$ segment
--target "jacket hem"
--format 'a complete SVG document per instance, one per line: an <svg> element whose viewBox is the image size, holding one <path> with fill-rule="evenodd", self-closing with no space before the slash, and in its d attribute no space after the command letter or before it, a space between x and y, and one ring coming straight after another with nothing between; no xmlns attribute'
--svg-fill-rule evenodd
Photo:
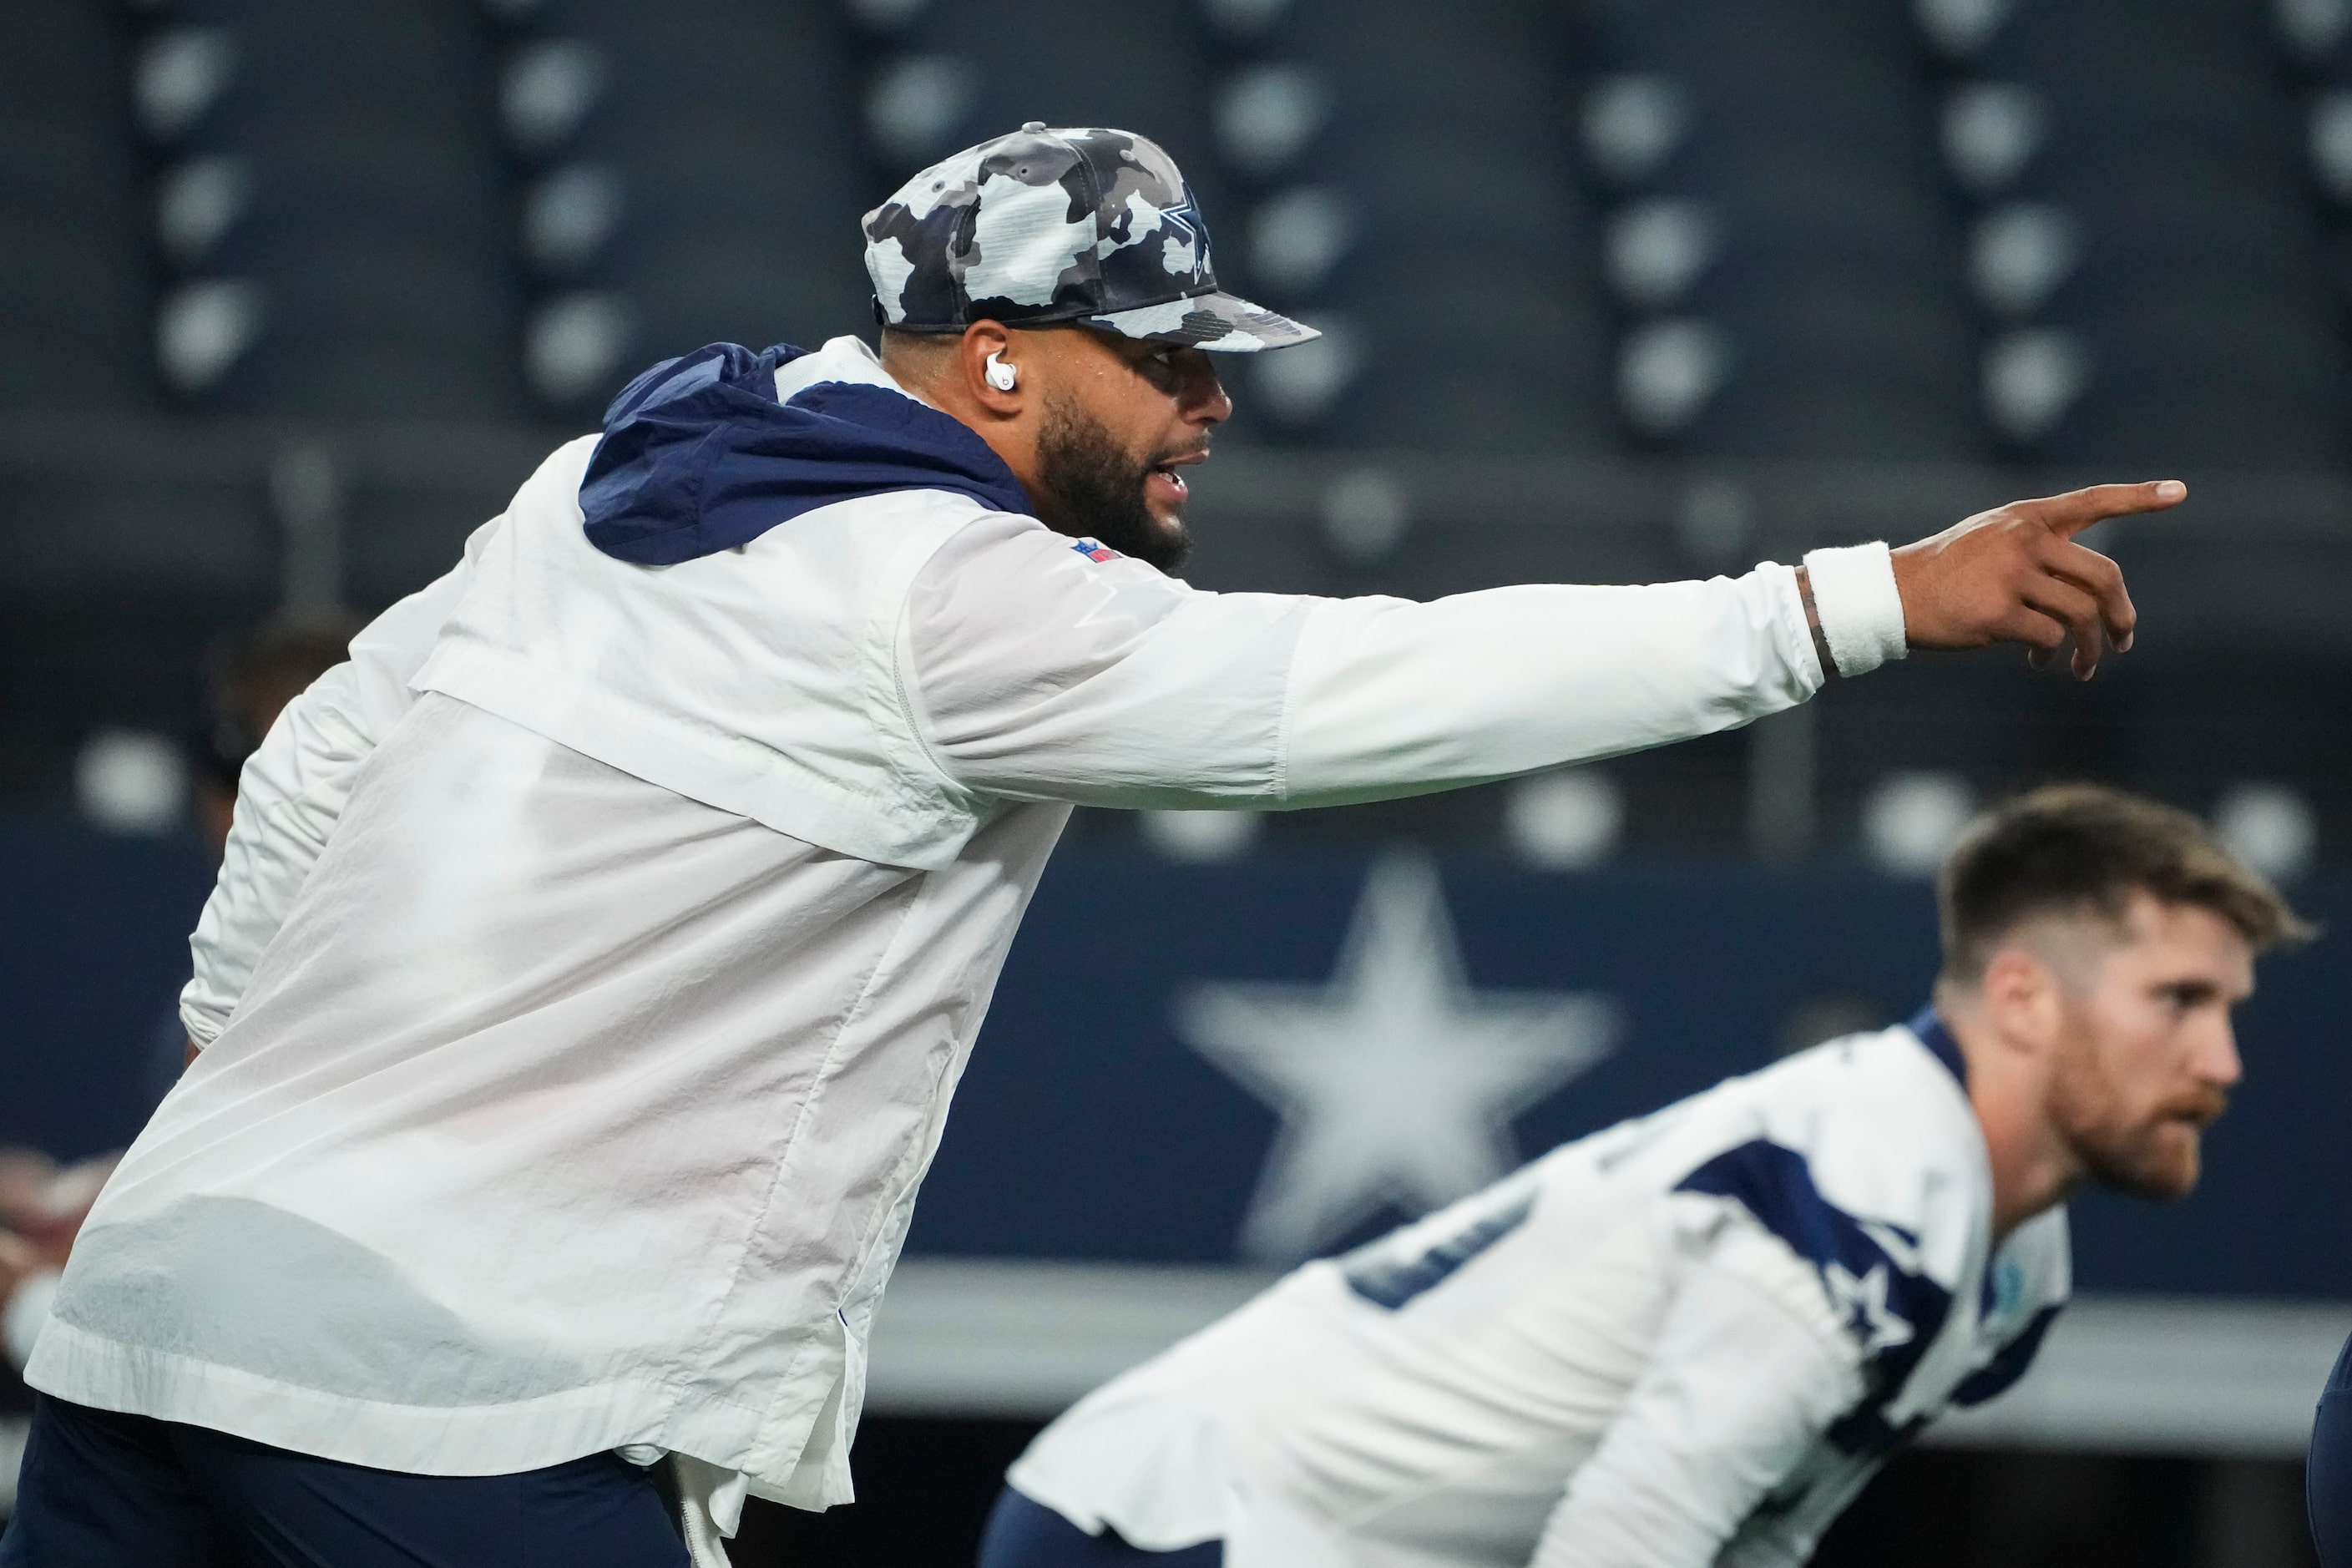
<svg viewBox="0 0 2352 1568"><path fill-rule="evenodd" d="M682 1417L670 1415L677 1394L653 1378L626 1378L509 1403L450 1407L409 1405L326 1393L176 1353L116 1341L54 1319L45 1327L25 1380L43 1394L95 1408L195 1426L312 1457L412 1474L447 1476L499 1475L541 1468L634 1444L650 1445L734 1468L761 1444L760 1414L725 1403L705 1402ZM750 1474L761 1489L789 1487L793 1476Z"/></svg>

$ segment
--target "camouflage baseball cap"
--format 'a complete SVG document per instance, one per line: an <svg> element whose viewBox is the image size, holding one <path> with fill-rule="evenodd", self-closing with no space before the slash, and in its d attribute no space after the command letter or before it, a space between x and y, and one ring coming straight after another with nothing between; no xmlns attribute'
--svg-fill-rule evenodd
<svg viewBox="0 0 2352 1568"><path fill-rule="evenodd" d="M883 325L914 332L958 332L982 318L1018 327L1071 321L1135 338L1244 353L1285 346L1319 336L1316 331L1219 289L1212 271L1207 231L1188 185L1166 152L1144 137L1112 129L1052 129L1034 121L1014 132L963 151L919 173L864 219L865 258Z"/></svg>

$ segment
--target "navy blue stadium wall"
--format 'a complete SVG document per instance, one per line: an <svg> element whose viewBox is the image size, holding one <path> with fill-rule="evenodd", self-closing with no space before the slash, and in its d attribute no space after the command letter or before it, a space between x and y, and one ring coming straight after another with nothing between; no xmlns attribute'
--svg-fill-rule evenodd
<svg viewBox="0 0 2352 1568"><path fill-rule="evenodd" d="M31 1144L62 1159L77 1159L121 1146L135 1134L168 1085L177 992L188 974L187 937L214 879L203 847L195 839L111 837L44 821L0 823L0 1143Z"/></svg>
<svg viewBox="0 0 2352 1568"><path fill-rule="evenodd" d="M1369 885L1363 858L1286 853L1204 867L1076 844L1051 867L1010 961L923 1195L909 1249L937 1254L1208 1263L1233 1261L1282 1121L1276 1110L1186 1042L1181 1009L1202 984L1321 985L1332 979ZM1582 994L1613 1019L1603 1051L1566 1049L1552 1089L1511 1117L1508 1131L1524 1155L1760 1065L1832 1024L1906 1016L1925 995L1936 952L1927 888L1853 868L1653 863L1577 874L1536 874L1498 860L1456 859L1442 867L1442 894L1467 987L1446 1005L1496 1005L1502 993ZM2331 932L2314 949L2270 961L2241 1025L2248 1080L2209 1142L2208 1181L2193 1199L2168 1210L2095 1196L2076 1205L2080 1282L2087 1289L2352 1300L2352 1254L2331 1243L2347 1193L2345 1138L2352 1100L2352 879L2321 875L2294 891ZM0 1137L73 1157L120 1143L135 1131L171 1038L171 1000L186 965L184 938L211 878L192 842L104 839L65 826L17 824L0 830ZM1397 1217L1364 1211L1339 1241Z"/></svg>

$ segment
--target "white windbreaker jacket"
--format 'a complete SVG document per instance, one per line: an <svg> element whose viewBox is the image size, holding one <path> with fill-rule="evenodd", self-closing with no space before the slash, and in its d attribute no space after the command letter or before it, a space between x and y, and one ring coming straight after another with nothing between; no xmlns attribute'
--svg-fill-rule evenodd
<svg viewBox="0 0 2352 1568"><path fill-rule="evenodd" d="M740 1479L714 1505L728 1528L742 1487L807 1507L846 1501L866 1331L1007 945L1072 802L1117 806L1296 807L1455 786L1725 729L1801 701L1822 679L1790 568L1658 587L1512 587L1425 604L1206 593L946 490L899 489L818 507L737 546L668 565L630 564L584 541L579 492L595 441L558 449L443 579L386 612L280 720L246 771L226 865L196 933L184 1017L204 1053L131 1152L89 1220L28 1373L45 1392L382 1468L499 1474L614 1447L671 1450ZM1811 556L1822 627L1847 674L1903 651L1901 611L1884 545ZM774 371L778 399L892 384L864 344L844 338Z"/></svg>
<svg viewBox="0 0 2352 1568"><path fill-rule="evenodd" d="M1307 1265L1236 1313L1090 1395L1045 1432L1009 1473L1014 1487L1083 1527L1157 1550L1220 1538L1228 1568L1801 1568L1824 1530L1896 1446L1951 1406L1993 1397L2025 1371L2071 1285L2063 1209L2031 1220L1994 1248L1988 1159L1948 1038L1924 1018L1915 1026L1835 1041L1554 1152L1491 1188L1343 1258Z"/></svg>

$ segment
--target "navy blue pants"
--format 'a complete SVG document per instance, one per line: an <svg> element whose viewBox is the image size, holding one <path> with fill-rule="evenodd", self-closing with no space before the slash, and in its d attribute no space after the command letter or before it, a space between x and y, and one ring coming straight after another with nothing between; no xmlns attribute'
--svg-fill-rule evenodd
<svg viewBox="0 0 2352 1568"><path fill-rule="evenodd" d="M2347 1342L2320 1399L2307 1457L2306 1492L2311 1529L2323 1568L2352 1568L2352 1342Z"/></svg>
<svg viewBox="0 0 2352 1568"><path fill-rule="evenodd" d="M1223 1559L1222 1543L1213 1542L1166 1552L1150 1552L1126 1544L1108 1531L1101 1536L1089 1535L1057 1513L1008 1486L1002 1490L988 1521L981 1550L978 1568L1220 1568Z"/></svg>
<svg viewBox="0 0 2352 1568"><path fill-rule="evenodd" d="M38 1402L21 1475L16 1511L0 1541L0 1568L688 1568L687 1549L651 1474L608 1453L539 1470L486 1478L425 1477L378 1470L299 1455L202 1428L99 1411L45 1397Z"/></svg>

